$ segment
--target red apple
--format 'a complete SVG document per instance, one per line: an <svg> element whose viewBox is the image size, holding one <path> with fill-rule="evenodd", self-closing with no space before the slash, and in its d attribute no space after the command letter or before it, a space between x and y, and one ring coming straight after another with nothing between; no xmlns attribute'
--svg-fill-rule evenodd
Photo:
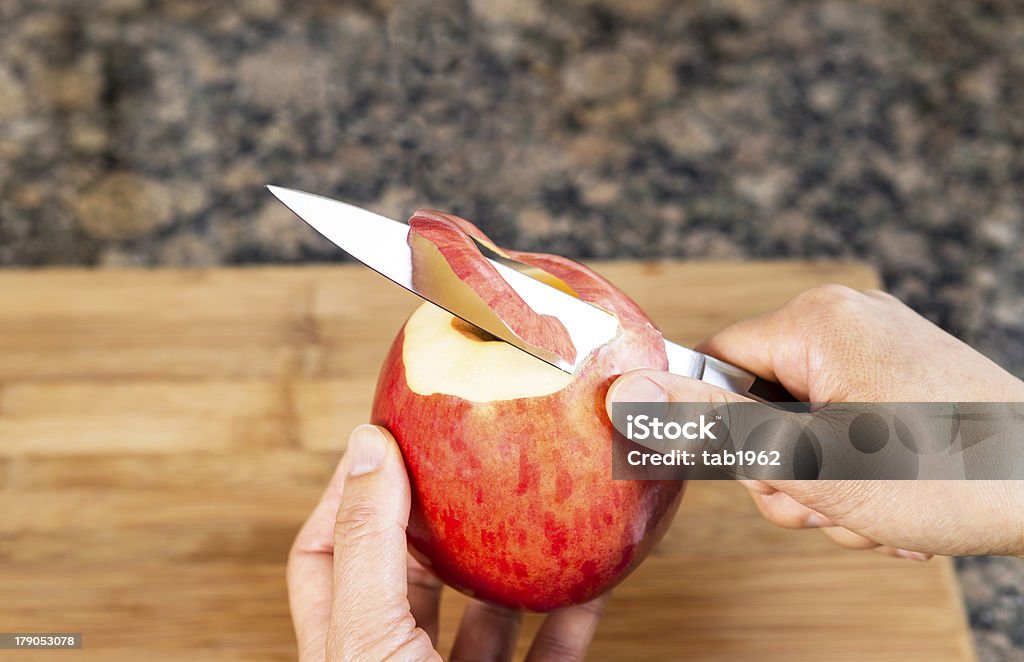
<svg viewBox="0 0 1024 662"><path fill-rule="evenodd" d="M635 303L596 273L564 257L501 250L468 221L437 212L419 211L409 220L415 272L428 260L442 259L466 291L524 341L564 358L576 354L563 325L530 309L482 256L473 239L506 256L541 269L552 277L545 280L616 315L620 330L612 340L590 354L572 376L534 358L428 303L417 309L398 334L381 369L371 420L391 430L404 454L413 491L408 537L413 552L446 583L471 596L506 606L545 611L587 601L612 587L640 563L668 527L682 492L683 482L612 480L612 426L603 405L609 384L622 372L641 367L665 368L667 364L662 336Z"/></svg>

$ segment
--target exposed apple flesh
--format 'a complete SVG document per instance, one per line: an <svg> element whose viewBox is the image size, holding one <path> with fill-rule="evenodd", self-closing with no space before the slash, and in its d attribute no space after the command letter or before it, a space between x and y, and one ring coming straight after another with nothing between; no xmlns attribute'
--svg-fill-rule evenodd
<svg viewBox="0 0 1024 662"><path fill-rule="evenodd" d="M403 353L410 358L405 362L406 382L414 393L424 396L441 393L458 397L467 401L480 403L546 395L564 389L570 382L573 376L542 361L531 360L518 349L509 344L471 335L479 332L440 308L427 304L417 309L406 323ZM434 360L435 355L445 360Z"/></svg>
<svg viewBox="0 0 1024 662"><path fill-rule="evenodd" d="M644 558L666 529L681 497L682 482L612 480L612 428L603 404L610 381L623 372L640 367L664 368L667 363L662 338L646 316L626 295L586 267L557 256L502 251L467 221L435 212L418 212L409 223L415 228L423 218L446 227L445 233L428 234L456 273L469 274L473 291L500 292L505 282L480 282L480 266L465 263L484 260L478 250L452 250L445 237L474 238L503 255L542 268L579 296L615 314L621 326L615 338L589 355L571 376L471 327L429 303L416 310L396 338L382 367L373 408L373 421L390 429L400 445L410 474L413 496L408 536L412 550L446 583L475 597L508 606L546 611L589 600L616 584ZM515 316L508 326L535 323L538 316L522 302L501 307L503 317Z"/></svg>

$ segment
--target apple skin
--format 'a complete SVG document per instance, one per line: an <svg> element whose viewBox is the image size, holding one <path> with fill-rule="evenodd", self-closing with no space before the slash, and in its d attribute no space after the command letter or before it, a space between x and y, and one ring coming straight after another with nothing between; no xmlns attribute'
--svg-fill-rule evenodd
<svg viewBox="0 0 1024 662"><path fill-rule="evenodd" d="M607 281L581 265L557 256L514 253L515 258L538 266L566 282L581 297L617 315L621 330L614 339L591 354L564 388L548 394L478 403L442 392L419 394L407 383L406 326L396 336L381 370L372 411L372 421L387 428L396 438L406 462L412 489L412 504L407 534L412 552L445 583L473 597L505 606L544 612L588 601L616 585L645 558L670 524L683 492L684 482L612 480L612 426L605 410L605 395L612 381L623 372L640 367L666 368L667 361L661 335L634 302ZM536 361L524 354L521 360Z"/></svg>

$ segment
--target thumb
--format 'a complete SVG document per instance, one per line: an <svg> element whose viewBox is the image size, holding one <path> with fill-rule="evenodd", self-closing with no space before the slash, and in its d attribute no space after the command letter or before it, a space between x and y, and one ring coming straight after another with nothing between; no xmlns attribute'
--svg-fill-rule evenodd
<svg viewBox="0 0 1024 662"><path fill-rule="evenodd" d="M820 467L820 454L810 442L805 428L809 420L800 414L783 410L745 397L699 380L656 370L644 369L625 373L612 384L606 397L606 407L619 432L630 437L622 427L625 417L614 411L615 404L636 403L661 403L663 407L644 408L644 413L655 412L664 422L696 420L700 415L720 423L716 435L698 438L674 438L671 443L672 448L693 452L707 451L726 458L740 451L753 453L753 464L740 457L735 463L714 464L717 468L737 478L776 479L815 478ZM645 446L659 451L666 450L644 442ZM778 459L774 464L760 463L761 458L769 462Z"/></svg>
<svg viewBox="0 0 1024 662"><path fill-rule="evenodd" d="M339 659L367 659L396 650L412 639L415 627L407 598L406 530L410 509L410 487L401 454L392 436L380 427L362 424L352 433L346 455L345 481L334 531L334 592L331 621L328 634L328 650L337 654Z"/></svg>
<svg viewBox="0 0 1024 662"><path fill-rule="evenodd" d="M753 403L756 401L696 379L652 369L640 369L625 373L613 382L606 397L606 405L610 413L614 402L702 402L718 404L727 404L731 402Z"/></svg>

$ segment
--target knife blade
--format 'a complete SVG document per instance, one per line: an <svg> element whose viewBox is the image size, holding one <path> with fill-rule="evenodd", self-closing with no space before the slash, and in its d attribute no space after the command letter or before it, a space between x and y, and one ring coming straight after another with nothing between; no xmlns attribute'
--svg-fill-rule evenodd
<svg viewBox="0 0 1024 662"><path fill-rule="evenodd" d="M453 294L454 287L440 279L413 279L411 251L407 242L409 225L344 202L284 187L268 185L267 189L297 216L358 261L411 292L528 353L566 372L573 373L592 351L611 340L618 328L618 320L610 313L559 290L499 262L488 258L499 273L534 311L558 318L567 330L577 351L575 360L571 362L523 342L505 326L481 313L480 307ZM666 340L665 345L671 372L704 381L766 402L789 402L794 400L782 387L722 361Z"/></svg>

